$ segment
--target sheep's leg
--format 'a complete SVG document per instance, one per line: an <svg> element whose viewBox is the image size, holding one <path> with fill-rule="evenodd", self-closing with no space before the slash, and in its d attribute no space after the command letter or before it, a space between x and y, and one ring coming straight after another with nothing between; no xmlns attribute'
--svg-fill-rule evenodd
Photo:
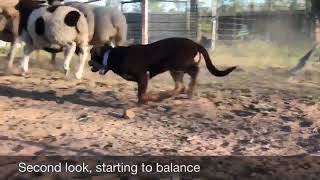
<svg viewBox="0 0 320 180"><path fill-rule="evenodd" d="M89 47L85 46L81 48L82 50L80 54L80 58L79 56L80 61L79 65L78 70L75 75L77 79L80 79L78 80L82 79L82 77L85 65L87 60L88 54L88 48Z"/></svg>
<svg viewBox="0 0 320 180"><path fill-rule="evenodd" d="M29 46L25 46L23 52L23 58L20 64L21 67L23 71L23 75L25 75L28 71L29 62L30 58L31 55L34 50L34 49L31 45Z"/></svg>
<svg viewBox="0 0 320 180"><path fill-rule="evenodd" d="M10 46L9 53L7 55L7 59L9 59L10 58L13 47L14 43L12 42L11 41Z"/></svg>
<svg viewBox="0 0 320 180"><path fill-rule="evenodd" d="M65 76L68 77L70 74L70 65L71 61L76 49L76 44L74 41L73 43L66 47L65 54L64 68L65 72Z"/></svg>
<svg viewBox="0 0 320 180"><path fill-rule="evenodd" d="M16 53L18 47L19 41L17 38L12 44L11 42L11 45L9 53L9 57L8 68L11 69L12 69L14 61L14 60Z"/></svg>
<svg viewBox="0 0 320 180"><path fill-rule="evenodd" d="M51 53L51 59L50 63L53 65L57 64L56 63L56 53Z"/></svg>

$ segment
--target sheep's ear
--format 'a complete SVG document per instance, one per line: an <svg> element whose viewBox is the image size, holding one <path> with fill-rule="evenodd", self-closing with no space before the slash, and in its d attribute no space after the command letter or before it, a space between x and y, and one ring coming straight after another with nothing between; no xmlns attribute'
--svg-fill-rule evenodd
<svg viewBox="0 0 320 180"><path fill-rule="evenodd" d="M39 35L43 35L45 32L45 22L43 18L44 17L40 17L36 20L35 25L35 32Z"/></svg>
<svg viewBox="0 0 320 180"><path fill-rule="evenodd" d="M76 26L79 20L81 15L80 14L78 11L70 11L66 16L64 20L65 24L69 26L74 27Z"/></svg>

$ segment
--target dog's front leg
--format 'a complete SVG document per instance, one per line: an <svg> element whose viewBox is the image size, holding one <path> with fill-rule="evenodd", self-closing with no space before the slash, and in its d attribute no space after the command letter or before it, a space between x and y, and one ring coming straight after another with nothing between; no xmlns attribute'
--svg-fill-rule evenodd
<svg viewBox="0 0 320 180"><path fill-rule="evenodd" d="M29 64L30 56L34 50L33 46L31 45L27 46L25 46L23 50L23 58L20 64L21 70L22 68L23 74L21 75L25 75L28 71L28 68Z"/></svg>
<svg viewBox="0 0 320 180"><path fill-rule="evenodd" d="M81 78L82 80L82 77L85 65L87 60L88 54L88 46L85 46L81 47L81 49L80 58L79 56L80 60L80 62L77 73L75 74L76 78L80 80Z"/></svg>
<svg viewBox="0 0 320 180"><path fill-rule="evenodd" d="M76 49L76 44L77 43L73 42L67 46L65 50L65 59L64 64L65 76L68 77L69 77L70 73L70 65L71 61Z"/></svg>
<svg viewBox="0 0 320 180"><path fill-rule="evenodd" d="M138 102L139 104L143 104L147 102L148 100L148 98L146 94L148 85L148 82L150 77L149 72L147 72L143 74L138 78Z"/></svg>

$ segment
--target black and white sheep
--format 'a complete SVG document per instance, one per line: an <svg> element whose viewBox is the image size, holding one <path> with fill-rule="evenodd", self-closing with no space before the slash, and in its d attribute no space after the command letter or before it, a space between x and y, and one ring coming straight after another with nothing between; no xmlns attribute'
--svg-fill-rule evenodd
<svg viewBox="0 0 320 180"><path fill-rule="evenodd" d="M89 33L87 20L82 12L75 8L68 6L50 6L48 7L43 7L33 10L28 18L26 30L22 32L22 39L26 44L23 51L24 57L21 62L21 66L24 73L28 73L28 66L31 53L35 50L43 49L53 53L65 51L65 55L64 68L68 77L70 71L70 62L75 52L80 56L80 64L78 70L75 75L77 79L81 79L88 54L88 44L89 40L88 33Z"/></svg>
<svg viewBox="0 0 320 180"><path fill-rule="evenodd" d="M20 0L18 8L21 15L20 21L21 39L25 42L24 57L21 62L21 66L24 73L27 73L29 64L30 54L35 50L43 49L54 54L54 58L56 53L63 51L65 52L65 57L64 68L68 77L70 70L70 62L75 52L80 56L80 64L76 76L77 79L81 79L87 56L88 56L88 45L95 45L112 44L116 46L119 46L127 44L127 26L126 19L122 12L115 8L101 7L94 6L83 3L78 3L76 2L63 4L63 0L57 0L50 2L59 5L47 6L49 4L39 3L39 0ZM14 63L10 61L9 64Z"/></svg>

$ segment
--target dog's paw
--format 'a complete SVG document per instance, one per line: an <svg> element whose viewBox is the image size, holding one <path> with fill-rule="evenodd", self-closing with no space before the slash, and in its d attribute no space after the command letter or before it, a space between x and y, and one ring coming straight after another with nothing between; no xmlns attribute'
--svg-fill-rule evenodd
<svg viewBox="0 0 320 180"><path fill-rule="evenodd" d="M146 95L142 97L138 97L138 105L142 105L147 104L148 100L149 102L149 97Z"/></svg>
<svg viewBox="0 0 320 180"><path fill-rule="evenodd" d="M148 101L144 99L139 99L138 101L138 105L143 105L147 104Z"/></svg>

